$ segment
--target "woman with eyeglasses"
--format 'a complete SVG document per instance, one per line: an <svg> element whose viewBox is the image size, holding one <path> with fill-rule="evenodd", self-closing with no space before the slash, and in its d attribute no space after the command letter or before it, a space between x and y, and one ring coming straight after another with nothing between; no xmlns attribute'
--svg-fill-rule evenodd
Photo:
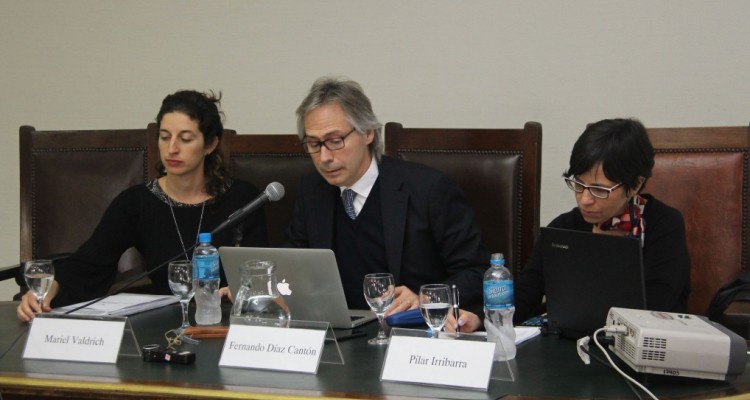
<svg viewBox="0 0 750 400"><path fill-rule="evenodd" d="M686 245L684 221L679 211L642 192L654 166L654 151L643 125L635 119L608 119L591 124L575 142L570 158L569 168L563 175L565 184L573 191L577 204L576 208L555 218L549 225L551 227L592 232L602 234L637 237L642 241L647 305L650 310L673 312L686 312L690 285L690 262ZM541 252L537 247L520 275L515 280L515 307L514 322L518 324L541 312L542 301L545 293ZM464 331L476 330L480 325L480 317L468 312L462 312L458 323Z"/></svg>

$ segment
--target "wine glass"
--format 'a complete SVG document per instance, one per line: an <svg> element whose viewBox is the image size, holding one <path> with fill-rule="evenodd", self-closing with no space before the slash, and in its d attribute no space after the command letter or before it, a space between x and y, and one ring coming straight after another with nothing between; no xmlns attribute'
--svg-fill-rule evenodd
<svg viewBox="0 0 750 400"><path fill-rule="evenodd" d="M438 338L440 332L447 320L448 315L452 307L451 291L448 285L444 284L428 284L420 286L419 297L420 310L425 321L430 328L432 337Z"/></svg>
<svg viewBox="0 0 750 400"><path fill-rule="evenodd" d="M389 343L388 337L386 337L384 329L384 316L385 312L390 306L393 300L395 293L395 287L393 275L389 273L375 273L365 275L363 284L364 294L365 298L371 309L377 316L379 323L379 330L376 337L368 340L368 344L379 345L385 345Z"/></svg>
<svg viewBox="0 0 750 400"><path fill-rule="evenodd" d="M24 265L24 278L29 289L35 296L40 306L43 307L43 301L51 286L54 279L54 267L51 260L33 260L31 261L27 261Z"/></svg>
<svg viewBox="0 0 750 400"><path fill-rule="evenodd" d="M192 261L186 260L177 260L169 263L168 268L168 273L169 285L172 292L180 301L182 309L182 314L183 318L181 327L179 328L182 332L189 327L188 311L189 303L195 292L195 288L193 284L193 265Z"/></svg>

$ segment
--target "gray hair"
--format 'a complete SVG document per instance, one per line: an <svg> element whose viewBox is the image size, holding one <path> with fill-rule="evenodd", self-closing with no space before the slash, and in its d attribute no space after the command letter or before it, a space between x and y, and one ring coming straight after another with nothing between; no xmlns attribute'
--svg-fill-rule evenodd
<svg viewBox="0 0 750 400"><path fill-rule="evenodd" d="M384 146L382 138L382 126L373 112L370 100L364 93L362 88L357 82L341 78L323 77L315 81L308 94L296 110L298 135L302 141L306 135L304 124L305 117L314 110L329 103L338 103L344 110L347 120L355 129L359 133L363 135L369 130L374 131L374 138L369 147L372 156L379 161L384 151Z"/></svg>

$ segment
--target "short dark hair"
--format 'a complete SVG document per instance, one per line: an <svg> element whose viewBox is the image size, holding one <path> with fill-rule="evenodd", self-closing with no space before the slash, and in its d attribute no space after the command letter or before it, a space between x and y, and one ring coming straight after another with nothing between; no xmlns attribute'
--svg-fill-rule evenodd
<svg viewBox="0 0 750 400"><path fill-rule="evenodd" d="M562 174L566 177L582 175L600 163L604 174L611 182L622 183L629 191L638 188L640 176L646 179L651 177L654 164L654 150L642 123L635 119L605 119L589 125L577 140L571 153L568 170ZM644 180L641 190L646 185Z"/></svg>
<svg viewBox="0 0 750 400"><path fill-rule="evenodd" d="M206 149L210 146L217 137L221 143L223 131L223 114L220 108L221 93L208 92L204 93L193 90L181 90L165 97L156 118L157 125L159 129L163 116L168 113L177 112L185 114L197 123L199 129L203 136ZM215 197L225 191L228 174L220 146L217 146L215 150L205 157L204 170L206 177L206 192L210 195ZM166 174L166 170L159 159L155 167L160 177Z"/></svg>

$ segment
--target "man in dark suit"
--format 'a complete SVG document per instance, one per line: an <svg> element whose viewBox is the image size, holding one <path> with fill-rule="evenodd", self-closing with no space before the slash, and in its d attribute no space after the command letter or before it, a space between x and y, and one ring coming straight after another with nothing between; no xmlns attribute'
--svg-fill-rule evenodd
<svg viewBox="0 0 750 400"><path fill-rule="evenodd" d="M391 272L396 282L396 296L387 314L418 307L418 292L421 285L431 283L456 284L460 291L462 305L476 310L482 301L482 276L489 262L489 253L483 246L480 231L474 219L474 214L460 189L444 174L428 167L383 156L382 127L373 112L370 101L356 82L331 78L317 80L297 110L298 133L318 172L301 179L293 220L286 233L292 247L329 248L335 252L349 308L368 309L362 290L364 274L378 272Z"/></svg>

